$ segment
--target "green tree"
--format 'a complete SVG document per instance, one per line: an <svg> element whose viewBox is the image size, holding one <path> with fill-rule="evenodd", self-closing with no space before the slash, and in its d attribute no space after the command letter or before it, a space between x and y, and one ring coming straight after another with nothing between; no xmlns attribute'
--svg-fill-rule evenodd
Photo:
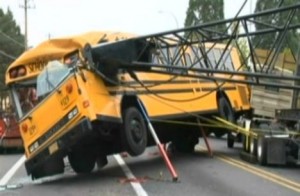
<svg viewBox="0 0 300 196"><path fill-rule="evenodd" d="M189 6L186 13L185 26L186 27L198 25L205 23L222 20L224 19L224 4L223 0L190 0L189 2ZM226 28L225 24L223 25L219 25L215 26L214 30L220 32L225 32Z"/></svg>
<svg viewBox="0 0 300 196"><path fill-rule="evenodd" d="M254 13L263 11L269 9L273 9L280 6L286 6L293 5L299 2L299 0L257 0L255 11L256 12ZM285 23L288 17L288 12L284 12L280 14L276 13L267 17L264 17L266 16L256 18L257 21L264 23L268 25L282 26L286 24ZM287 48L291 49L293 52L297 52L299 47L298 45L299 45L298 41L300 37L299 38L299 33L295 30L290 30L287 34L283 43L281 50L281 52ZM259 47L263 49L269 49L273 46L274 42L277 39L273 39L279 34L269 34L271 35L255 36L253 42ZM295 13L295 14L292 21L291 20L291 24L299 24L300 22L300 17L298 13ZM260 30L266 28L266 26L261 24L256 24L255 26L256 30Z"/></svg>
<svg viewBox="0 0 300 196"><path fill-rule="evenodd" d="M12 13L10 9L8 8L6 14L0 7L0 88L3 89L4 85L4 75L8 65L13 62L14 58L18 57L24 50L24 45L23 47L24 39L24 35L21 34L20 27L17 25Z"/></svg>
<svg viewBox="0 0 300 196"><path fill-rule="evenodd" d="M0 109L4 109L2 107L2 101L6 99L8 95L6 91L4 91L5 87L5 81L4 81L6 69L7 69L8 65L12 63L14 59L20 55L24 50L24 47L22 43L24 43L24 37L21 33L20 28L16 23L16 22L10 9L7 9L6 14L0 7L0 102Z"/></svg>

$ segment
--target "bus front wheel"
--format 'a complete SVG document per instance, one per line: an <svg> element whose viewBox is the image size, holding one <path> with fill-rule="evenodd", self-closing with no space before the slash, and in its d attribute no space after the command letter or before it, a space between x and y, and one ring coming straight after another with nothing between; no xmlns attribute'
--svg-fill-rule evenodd
<svg viewBox="0 0 300 196"><path fill-rule="evenodd" d="M139 110L135 107L130 107L126 109L125 110L123 114L123 128L121 131L122 140L126 151L132 156L137 156L141 154L145 151L147 144L147 131L146 127L145 122Z"/></svg>

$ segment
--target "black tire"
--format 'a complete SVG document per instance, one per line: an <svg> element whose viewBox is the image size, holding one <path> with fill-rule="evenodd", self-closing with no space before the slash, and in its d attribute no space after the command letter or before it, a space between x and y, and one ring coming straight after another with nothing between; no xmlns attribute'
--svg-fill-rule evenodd
<svg viewBox="0 0 300 196"><path fill-rule="evenodd" d="M246 135L242 135L242 139L243 151L246 152L250 152L250 138L247 136ZM248 137L248 141L247 142L247 137Z"/></svg>
<svg viewBox="0 0 300 196"><path fill-rule="evenodd" d="M183 135L175 137L172 141L172 144L175 151L183 153L193 153L195 150L195 146L199 141L197 136L193 134L186 134L188 135Z"/></svg>
<svg viewBox="0 0 300 196"><path fill-rule="evenodd" d="M235 139L233 135L231 135L233 134L229 132L227 135L227 147L229 148L233 148L234 146Z"/></svg>
<svg viewBox="0 0 300 196"><path fill-rule="evenodd" d="M215 137L218 138L222 138L226 133L223 129L216 129L214 132Z"/></svg>
<svg viewBox="0 0 300 196"><path fill-rule="evenodd" d="M147 144L147 131L146 127L145 122L140 112L137 108L133 107L129 107L124 111L123 116L123 121L124 119L122 134L121 133L123 144L124 146L126 151L132 156L137 156L141 154L145 151Z"/></svg>
<svg viewBox="0 0 300 196"><path fill-rule="evenodd" d="M218 100L218 108L220 117L230 122L235 124L235 114L228 99L223 96L221 96ZM234 146L234 141L235 139L231 132L231 130L226 130L228 131L227 136L227 147L229 148L233 148Z"/></svg>
<svg viewBox="0 0 300 196"><path fill-rule="evenodd" d="M68 159L71 166L74 171L79 174L84 173L91 173L95 166L96 160L96 156L93 154L88 152L80 151L73 151L68 154Z"/></svg>
<svg viewBox="0 0 300 196"><path fill-rule="evenodd" d="M256 139L252 137L250 137L250 154L251 154L256 156L257 154L257 139Z"/></svg>
<svg viewBox="0 0 300 196"><path fill-rule="evenodd" d="M97 168L100 169L104 167L104 166L108 164L108 161L107 156L101 156L96 159Z"/></svg>
<svg viewBox="0 0 300 196"><path fill-rule="evenodd" d="M257 159L259 164L262 165L267 165L267 142L265 138L261 136L259 138L258 136L257 145Z"/></svg>

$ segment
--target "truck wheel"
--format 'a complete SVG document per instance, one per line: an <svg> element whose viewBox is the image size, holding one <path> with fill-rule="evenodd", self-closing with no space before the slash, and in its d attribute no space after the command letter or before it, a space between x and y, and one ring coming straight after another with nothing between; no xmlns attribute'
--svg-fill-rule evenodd
<svg viewBox="0 0 300 196"><path fill-rule="evenodd" d="M224 96L221 96L218 100L218 108L220 117L230 122L235 124L235 115L230 103L229 102ZM231 134L231 130L228 130L227 139L227 145L229 148L233 148L235 139L232 133Z"/></svg>
<svg viewBox="0 0 300 196"><path fill-rule="evenodd" d="M257 139L256 139L252 137L250 137L250 153L253 155L257 155Z"/></svg>
<svg viewBox="0 0 300 196"><path fill-rule="evenodd" d="M249 152L250 150L250 146L251 146L250 142L250 138L248 136L244 135L242 135L242 140L243 148L244 152ZM248 144L247 141L247 137L248 139Z"/></svg>
<svg viewBox="0 0 300 196"><path fill-rule="evenodd" d="M121 134L124 146L126 151L132 156L137 156L141 154L145 151L147 144L147 130L145 124L145 122L141 114L137 108L133 107L129 107L124 111L123 115L123 121L124 119L122 134Z"/></svg>
<svg viewBox="0 0 300 196"><path fill-rule="evenodd" d="M265 138L261 136L261 137L258 138L257 143L257 159L259 164L262 165L266 165L267 163L267 142Z"/></svg>
<svg viewBox="0 0 300 196"><path fill-rule="evenodd" d="M71 166L73 170L77 173L92 173L90 172L94 169L96 161L96 157L95 155L88 152L78 151L73 151L68 154L68 159Z"/></svg>

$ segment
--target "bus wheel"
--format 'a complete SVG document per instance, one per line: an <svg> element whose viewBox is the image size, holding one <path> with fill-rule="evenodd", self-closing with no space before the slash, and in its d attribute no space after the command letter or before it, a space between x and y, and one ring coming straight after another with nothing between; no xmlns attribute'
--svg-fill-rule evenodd
<svg viewBox="0 0 300 196"><path fill-rule="evenodd" d="M96 161L96 156L93 154L85 151L85 152L79 150L77 151L73 151L68 154L68 159L71 166L73 170L77 173L89 173L94 169Z"/></svg>
<svg viewBox="0 0 300 196"><path fill-rule="evenodd" d="M218 108L220 117L232 123L235 123L235 115L233 110L228 100L223 96L221 96L218 100ZM233 135L230 130L228 130L227 139L227 145L229 148L233 148L235 139Z"/></svg>
<svg viewBox="0 0 300 196"><path fill-rule="evenodd" d="M214 132L215 137L218 138L222 138L226 133L225 134L224 130L220 129L216 129Z"/></svg>
<svg viewBox="0 0 300 196"><path fill-rule="evenodd" d="M138 109L134 107L129 107L124 111L123 115L123 121L124 119L122 134L121 134L124 146L126 151L132 156L137 156L141 154L145 151L147 144L147 131L144 119Z"/></svg>
<svg viewBox="0 0 300 196"><path fill-rule="evenodd" d="M185 134L180 134L176 136L175 137L172 141L172 145L174 149L172 150L177 151L183 153L193 153L195 150L195 145L198 144L199 140L197 134L193 133L187 133Z"/></svg>
<svg viewBox="0 0 300 196"><path fill-rule="evenodd" d="M259 164L262 165L266 165L267 163L267 142L265 138L261 136L260 136L257 141L257 159Z"/></svg>

